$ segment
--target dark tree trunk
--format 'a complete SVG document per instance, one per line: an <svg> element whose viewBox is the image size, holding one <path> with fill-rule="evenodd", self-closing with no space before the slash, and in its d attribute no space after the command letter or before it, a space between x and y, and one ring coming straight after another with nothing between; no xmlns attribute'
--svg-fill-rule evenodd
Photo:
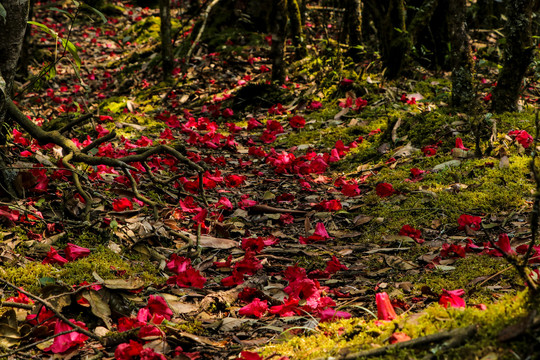
<svg viewBox="0 0 540 360"><path fill-rule="evenodd" d="M170 0L159 0L160 15L161 23L161 43L163 71L163 76L164 80L168 79L172 71L173 67L173 52L171 36L171 25L170 4Z"/></svg>
<svg viewBox="0 0 540 360"><path fill-rule="evenodd" d="M410 39L406 31L406 10L404 0L367 0L365 5L370 7L370 11L377 30L379 45L384 67L386 68L385 77L392 79L398 77L402 70L411 46Z"/></svg>
<svg viewBox="0 0 540 360"><path fill-rule="evenodd" d="M26 78L29 74L28 67L32 58L30 51L31 44L30 42L31 38L30 33L30 29L31 28L27 27L25 34L23 43L21 51L21 55L19 59L19 74ZM29 8L28 19L31 20L33 16L33 9L35 0L30 0Z"/></svg>
<svg viewBox="0 0 540 360"><path fill-rule="evenodd" d="M298 59L304 58L307 54L304 38L300 8L297 0L288 0L288 11L290 20L292 40L295 47L295 54Z"/></svg>
<svg viewBox="0 0 540 360"><path fill-rule="evenodd" d="M525 73L531 62L534 48L532 43L531 28L532 9L534 0L516 0L508 2L507 15L507 22L505 28L506 43L505 45L503 66L499 74L497 85L493 92L492 110L495 112L516 111L522 83Z"/></svg>
<svg viewBox="0 0 540 360"><path fill-rule="evenodd" d="M452 71L452 106L459 109L464 110L470 109L474 102L475 98L475 93L473 87L473 69L474 65L471 46L466 24L466 0L450 0L448 18L448 22L450 35Z"/></svg>
<svg viewBox="0 0 540 360"><path fill-rule="evenodd" d="M271 19L272 23L272 43L271 48L272 70L272 83L276 83L281 84L285 82L286 74L286 68L284 59L286 34L287 16L287 0L274 0Z"/></svg>
<svg viewBox="0 0 540 360"><path fill-rule="evenodd" d="M344 27L348 35L348 43L350 47L350 54L354 60L359 60L359 48L362 43L362 19L361 0L345 0L345 22Z"/></svg>

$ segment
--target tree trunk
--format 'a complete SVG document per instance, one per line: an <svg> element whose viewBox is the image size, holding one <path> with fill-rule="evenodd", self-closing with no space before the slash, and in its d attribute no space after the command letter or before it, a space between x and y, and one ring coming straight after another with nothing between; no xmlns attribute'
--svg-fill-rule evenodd
<svg viewBox="0 0 540 360"><path fill-rule="evenodd" d="M384 67L386 68L385 77L392 79L397 78L401 73L406 59L411 47L410 39L406 31L406 10L404 0L367 0L365 5L370 7L371 14L376 27L381 55Z"/></svg>
<svg viewBox="0 0 540 360"><path fill-rule="evenodd" d="M493 97L492 110L495 112L516 111L522 83L525 73L531 62L534 48L532 43L531 28L532 9L534 0L517 0L508 2L507 15L507 22L505 28L505 36L506 40L503 66L499 74L497 85L493 92Z"/></svg>
<svg viewBox="0 0 540 360"><path fill-rule="evenodd" d="M161 23L161 43L163 71L163 77L165 81L168 79L173 69L173 52L171 36L171 27L170 4L170 0L159 0L160 15Z"/></svg>
<svg viewBox="0 0 540 360"><path fill-rule="evenodd" d="M290 20L292 40L295 47L295 54L298 59L304 58L307 54L306 46L304 41L304 37L302 23L300 8L297 0L288 0L288 11Z"/></svg>
<svg viewBox="0 0 540 360"><path fill-rule="evenodd" d="M287 0L274 0L271 19L272 23L272 43L271 48L272 70L272 83L284 84L286 75L286 65L284 60L287 18Z"/></svg>
<svg viewBox="0 0 540 360"><path fill-rule="evenodd" d="M473 87L473 69L474 65L471 46L466 24L466 0L451 0L449 6L448 21L450 33L450 38L452 62L452 105L456 108L463 110L469 109L473 104L475 99L475 95Z"/></svg>
<svg viewBox="0 0 540 360"><path fill-rule="evenodd" d="M345 28L348 35L348 43L350 47L350 55L355 61L359 61L359 48L362 43L362 19L361 0L346 0L345 5Z"/></svg>

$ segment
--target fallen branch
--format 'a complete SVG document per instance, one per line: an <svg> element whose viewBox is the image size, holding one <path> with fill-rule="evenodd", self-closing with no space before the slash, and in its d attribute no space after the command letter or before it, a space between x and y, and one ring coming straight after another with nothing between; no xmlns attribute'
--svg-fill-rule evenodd
<svg viewBox="0 0 540 360"><path fill-rule="evenodd" d="M103 343L103 338L75 324L57 310L51 303L46 300L39 297L21 288L20 288L4 279L0 277L0 282L16 290L41 304L51 311L61 320L73 328L73 331L76 331L102 343Z"/></svg>
<svg viewBox="0 0 540 360"><path fill-rule="evenodd" d="M331 359L350 360L360 359L366 357L382 356L389 352L401 349L418 347L432 343L450 340L441 346L444 349L448 349L456 346L464 340L474 335L477 330L477 325L473 325L466 327L437 333L390 345L369 350L361 351L347 354L343 356L332 356ZM318 360L329 359L327 358L319 358Z"/></svg>

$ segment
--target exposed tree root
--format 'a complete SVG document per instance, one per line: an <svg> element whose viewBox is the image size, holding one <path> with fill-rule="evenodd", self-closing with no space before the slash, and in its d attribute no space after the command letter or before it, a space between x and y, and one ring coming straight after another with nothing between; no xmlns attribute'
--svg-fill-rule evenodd
<svg viewBox="0 0 540 360"><path fill-rule="evenodd" d="M203 174L207 170L205 164L198 165L185 156L179 150L167 145L161 145L133 150L137 153L119 158L90 156L89 151L106 142L116 138L116 133L112 132L94 141L82 149L78 149L74 142L62 135L60 131L46 131L27 118L10 99L6 99L7 114L28 133L41 144L53 143L61 147L65 155L62 161L63 165L71 171L73 181L75 186L85 201L84 218L89 222L92 199L88 192L84 190L73 162L78 162L93 166L104 165L121 169L129 180L135 197L153 208L154 216L157 220L159 203L146 197L139 192L136 181L129 170L140 171L129 164L138 162L143 163L153 155L166 154L173 156L179 161L185 164L198 173L200 196L206 206L208 206L203 187ZM184 147L178 147L183 151ZM147 172L150 169L146 166ZM149 175L152 180L153 175Z"/></svg>

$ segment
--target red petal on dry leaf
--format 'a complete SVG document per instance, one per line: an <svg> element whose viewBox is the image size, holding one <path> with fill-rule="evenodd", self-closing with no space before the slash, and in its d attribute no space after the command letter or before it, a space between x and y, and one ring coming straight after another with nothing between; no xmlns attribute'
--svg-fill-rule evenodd
<svg viewBox="0 0 540 360"><path fill-rule="evenodd" d="M89 337L74 331L73 332L55 337L53 343L50 347L44 349L44 351L51 351L56 354L57 353L63 353L71 349L84 343ZM62 321L58 319L55 326L54 333L57 334L61 332L67 331L72 329L72 327ZM75 319L70 319L71 322L80 327L87 330L85 323L78 321L73 320Z"/></svg>
<svg viewBox="0 0 540 360"><path fill-rule="evenodd" d="M254 352L246 351L242 351L240 355L237 359L238 360L263 360L263 358L258 354Z"/></svg>
<svg viewBox="0 0 540 360"><path fill-rule="evenodd" d="M378 320L392 320L398 317L397 316L388 296L388 294L384 292L376 294L376 300L378 316Z"/></svg>
<svg viewBox="0 0 540 360"><path fill-rule="evenodd" d="M183 272L187 270L187 268L191 266L191 260L173 253L170 257L170 261L168 262L166 266L168 270L172 272L177 274Z"/></svg>
<svg viewBox="0 0 540 360"><path fill-rule="evenodd" d="M70 261L68 261L68 260L58 254L58 253L51 245L51 247L46 257L42 262L44 264L58 264L62 266Z"/></svg>
<svg viewBox="0 0 540 360"><path fill-rule="evenodd" d="M78 246L74 244L70 243L69 242L64 250L66 257L69 261L73 261L77 259L86 257L91 254L90 253L90 249Z"/></svg>
<svg viewBox="0 0 540 360"><path fill-rule="evenodd" d="M187 288L191 287L196 288L203 288L207 280L201 273L190 266L184 272L180 272L178 275L172 276L167 280L167 284L176 285L183 288Z"/></svg>
<svg viewBox="0 0 540 360"><path fill-rule="evenodd" d="M167 320L170 320L173 314L172 310L169 307L167 303L163 297L161 296L150 295L147 306L149 310L152 315L156 314L164 316Z"/></svg>
<svg viewBox="0 0 540 360"><path fill-rule="evenodd" d="M448 291L442 288L442 292L438 303L446 308L449 304L452 307L459 308L466 307L465 300L461 298L465 293L463 289L459 289L451 291Z"/></svg>
<svg viewBox="0 0 540 360"><path fill-rule="evenodd" d="M262 301L258 298L255 298L251 303L243 307L238 311L239 315L248 316L252 316L257 318L261 318L268 309L267 300Z"/></svg>
<svg viewBox="0 0 540 360"><path fill-rule="evenodd" d="M273 314L279 314L280 317L287 317L301 314L302 312L298 305L299 303L299 299L289 297L289 298L284 299L284 303L282 305L272 306L268 311Z"/></svg>
<svg viewBox="0 0 540 360"><path fill-rule="evenodd" d="M32 304L35 302L29 298L24 294L18 291L18 296L16 297L11 297L5 300L7 302L12 302L24 304Z"/></svg>
<svg viewBox="0 0 540 360"><path fill-rule="evenodd" d="M390 344L393 344L410 340L412 339L406 334L402 332L394 332L389 339Z"/></svg>

